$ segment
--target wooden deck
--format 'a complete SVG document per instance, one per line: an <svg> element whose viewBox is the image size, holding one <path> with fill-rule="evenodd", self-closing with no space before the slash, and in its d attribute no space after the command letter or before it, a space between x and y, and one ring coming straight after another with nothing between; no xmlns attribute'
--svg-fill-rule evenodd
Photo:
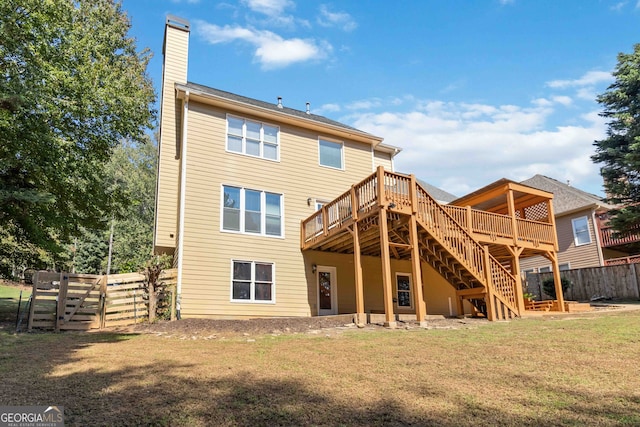
<svg viewBox="0 0 640 427"><path fill-rule="evenodd" d="M397 259L414 259L418 257L435 268L457 291L459 313L464 299L481 306L489 318L502 319L516 316L523 310L520 284L506 268L489 253L489 247L482 244L453 216L418 184L414 177L388 172L381 169L357 184L302 222L301 227L301 249L346 253L357 251L362 255L385 257L385 252ZM537 240L546 233L547 225L524 228L524 232L533 231L529 236L529 241ZM495 233L497 224L504 223L500 215L490 215L494 222L486 223L485 233L488 237ZM517 240L512 229L510 242ZM475 224L474 230L484 230L479 224Z"/></svg>

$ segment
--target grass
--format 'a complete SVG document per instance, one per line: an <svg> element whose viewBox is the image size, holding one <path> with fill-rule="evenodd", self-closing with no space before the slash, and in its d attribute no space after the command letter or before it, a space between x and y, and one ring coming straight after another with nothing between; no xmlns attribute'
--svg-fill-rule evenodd
<svg viewBox="0 0 640 427"><path fill-rule="evenodd" d="M248 425L426 425L449 426L501 425L524 426L553 425L565 426L592 425L611 426L640 424L640 378L636 372L640 349L640 310L569 319L530 319L484 325L476 329L439 330L347 331L340 334L261 336L216 340L167 338L163 336L104 333L40 333L16 335L0 331L0 402L5 405L64 405L67 425L165 425L169 426Z"/></svg>
<svg viewBox="0 0 640 427"><path fill-rule="evenodd" d="M21 300L20 297L21 288L17 286L4 285L0 284L0 321L6 322L13 321L14 327L17 314L18 302L21 301L21 308L21 312L27 309L29 297L31 295L31 291L27 290L23 290Z"/></svg>

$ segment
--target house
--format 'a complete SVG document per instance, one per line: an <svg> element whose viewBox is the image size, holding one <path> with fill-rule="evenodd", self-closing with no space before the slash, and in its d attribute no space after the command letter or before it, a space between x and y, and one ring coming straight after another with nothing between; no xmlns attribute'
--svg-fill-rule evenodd
<svg viewBox="0 0 640 427"><path fill-rule="evenodd" d="M558 259L560 270L611 265L632 261L640 257L630 258L639 249L633 245L640 240L640 236L634 235L618 238L607 222L608 211L615 207L606 203L599 197L549 177L541 175L535 175L521 183L554 194L553 203L556 220L558 244L559 244ZM521 269L526 273L551 271L551 265L549 261L540 257L532 257L521 260Z"/></svg>
<svg viewBox="0 0 640 427"><path fill-rule="evenodd" d="M189 22L169 15L165 29L154 252L172 254L177 272L178 311L182 317L242 318L276 316L309 316L353 313L360 324L377 315L390 327L404 314L423 322L429 313L448 316L479 312L494 320L523 315L522 289L517 278L517 256L523 253L554 252L553 215L533 215L525 221L515 217L516 212L549 212L552 194L522 186L503 185L474 195L473 201L497 209L493 212L479 212L468 205L445 208L412 176L394 172L394 157L400 149L384 144L382 138L310 112L287 107L281 98L271 104L187 81ZM561 293L557 309L564 310Z"/></svg>

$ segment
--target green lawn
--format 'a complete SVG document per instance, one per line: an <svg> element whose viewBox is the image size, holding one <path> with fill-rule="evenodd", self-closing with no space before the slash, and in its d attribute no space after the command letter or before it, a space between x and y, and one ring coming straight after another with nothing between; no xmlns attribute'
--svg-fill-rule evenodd
<svg viewBox="0 0 640 427"><path fill-rule="evenodd" d="M15 322L17 314L18 304L20 300L20 287L4 285L0 284L0 322L8 322L13 321L13 325L15 329ZM22 290L22 299L21 310L26 310L28 305L28 301L31 291L27 290ZM26 314L23 321L26 325Z"/></svg>
<svg viewBox="0 0 640 427"><path fill-rule="evenodd" d="M338 425L537 426L541 425L596 426L640 425L640 377L637 370L640 353L640 310L603 314L490 323L473 329L429 330L348 330L336 333L217 337L210 339L146 334L142 335L110 333L42 333L22 334L0 333L0 401L6 405L64 405L67 425L161 425L174 426L245 425Z"/></svg>

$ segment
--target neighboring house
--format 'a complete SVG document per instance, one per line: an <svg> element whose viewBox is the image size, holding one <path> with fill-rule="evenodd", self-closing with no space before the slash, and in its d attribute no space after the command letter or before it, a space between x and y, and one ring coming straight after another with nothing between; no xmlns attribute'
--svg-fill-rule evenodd
<svg viewBox="0 0 640 427"><path fill-rule="evenodd" d="M608 210L615 208L595 195L588 193L552 178L541 175L536 175L521 183L529 186L547 191L554 194L553 205L556 219L557 235L559 245L558 260L560 270L601 266L626 262L628 256L634 254L634 248L630 244L638 241L637 236L625 239L620 239L616 237L606 221ZM540 257L534 257L521 260L521 267L524 272L550 272L551 265L548 260Z"/></svg>
<svg viewBox="0 0 640 427"><path fill-rule="evenodd" d="M359 323L366 321L366 314L384 313L386 324L393 325L397 314L410 314L422 322L427 314L460 315L469 311L485 313L491 320L521 315L524 310L519 281L503 266L505 254L554 252L553 218L541 216L521 222L514 211L545 212L552 196L544 191L509 185L474 194L473 201L502 204L508 196L510 210L502 209L490 213L454 206L447 211L413 176L394 173L393 159L400 149L383 144L381 138L310 112L286 107L282 101L267 103L187 81L189 22L168 16L165 32L154 252L172 254L177 271L178 312L184 317L215 317L306 316L355 313ZM437 199L450 197L439 193Z"/></svg>

